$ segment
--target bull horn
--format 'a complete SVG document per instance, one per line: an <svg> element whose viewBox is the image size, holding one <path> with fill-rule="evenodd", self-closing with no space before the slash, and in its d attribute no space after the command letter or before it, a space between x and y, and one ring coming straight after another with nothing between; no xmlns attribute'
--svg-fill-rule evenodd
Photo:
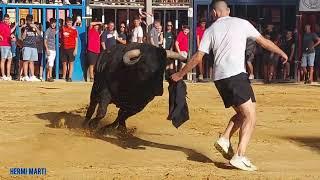
<svg viewBox="0 0 320 180"><path fill-rule="evenodd" d="M123 62L127 65L133 65L137 63L137 61L138 63L140 59L139 55L140 57L141 51L138 49L133 49L135 50L131 50L125 53L123 57ZM137 58L138 59L130 60L133 58Z"/></svg>
<svg viewBox="0 0 320 180"><path fill-rule="evenodd" d="M176 52L170 50L166 50L167 56L167 58L173 59L177 59L183 61L187 59L187 57L185 57Z"/></svg>

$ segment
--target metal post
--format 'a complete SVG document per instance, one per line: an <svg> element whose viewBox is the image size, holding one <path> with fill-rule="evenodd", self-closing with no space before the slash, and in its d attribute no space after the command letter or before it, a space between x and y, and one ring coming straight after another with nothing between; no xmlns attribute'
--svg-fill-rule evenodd
<svg viewBox="0 0 320 180"><path fill-rule="evenodd" d="M42 21L43 27L42 25L43 29L42 27L43 35L43 40L44 38L45 30L47 29L46 26L47 13L45 8L43 8L42 11ZM47 67L45 66L47 66L45 62L45 57L46 57L45 55L46 51L42 52L42 59L43 77L42 77L45 81L46 77L46 73L47 73L46 71Z"/></svg>
<svg viewBox="0 0 320 180"><path fill-rule="evenodd" d="M56 8L56 21L57 19L56 28L56 43L57 41L56 46L56 54L55 69L56 79L59 79L59 69L60 67L59 68L60 62L60 51L59 42L60 44L59 39L59 31L60 25L59 21L60 17L58 16L60 16L60 12L58 8Z"/></svg>
<svg viewBox="0 0 320 180"><path fill-rule="evenodd" d="M294 68L295 72L295 82L299 82L299 73L300 73L298 69L298 65L300 54L299 50L301 45L300 46L301 37L300 35L301 31L300 32L301 27L301 23L302 15L298 14L297 16L296 14L296 21L297 35L296 33L297 37L295 39L295 62L294 60L295 66Z"/></svg>
<svg viewBox="0 0 320 180"><path fill-rule="evenodd" d="M146 12L151 14L153 13L152 6L152 0L145 0L145 6ZM146 18L147 27L146 30L148 33L149 27L153 22L153 18L148 16Z"/></svg>
<svg viewBox="0 0 320 180"><path fill-rule="evenodd" d="M102 23L105 23L105 9L103 7L102 12Z"/></svg>
<svg viewBox="0 0 320 180"><path fill-rule="evenodd" d="M128 8L127 11L127 23L126 21L127 24L128 29L130 26L130 13Z"/></svg>
<svg viewBox="0 0 320 180"><path fill-rule="evenodd" d="M193 41L194 39L193 34L194 30L193 19L193 0L191 0L190 3L190 8L188 10L188 22L190 30L189 36L189 40L188 57L190 59L192 55L193 51ZM196 69L194 69L196 68L192 69L192 76L188 78L188 80L192 80L190 81L195 82L196 78Z"/></svg>
<svg viewBox="0 0 320 180"><path fill-rule="evenodd" d="M114 9L114 19L115 23L114 21L115 27L117 27L117 9Z"/></svg>

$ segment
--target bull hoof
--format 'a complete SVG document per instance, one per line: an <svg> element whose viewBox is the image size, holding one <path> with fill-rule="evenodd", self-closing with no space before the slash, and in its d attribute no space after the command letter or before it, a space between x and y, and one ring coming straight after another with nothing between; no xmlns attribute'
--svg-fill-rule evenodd
<svg viewBox="0 0 320 180"><path fill-rule="evenodd" d="M95 119L91 120L88 124L89 128L92 129L96 129L98 126L100 122L100 119Z"/></svg>
<svg viewBox="0 0 320 180"><path fill-rule="evenodd" d="M103 135L107 133L108 132L115 130L117 126L117 124L112 123L112 124L104 126L105 127L100 128L97 132L98 135Z"/></svg>
<svg viewBox="0 0 320 180"><path fill-rule="evenodd" d="M88 125L90 121L91 120L86 118L83 122L82 125L83 128L88 128Z"/></svg>
<svg viewBox="0 0 320 180"><path fill-rule="evenodd" d="M120 125L117 127L117 131L121 133L122 134L127 134L128 133L127 129L125 125Z"/></svg>

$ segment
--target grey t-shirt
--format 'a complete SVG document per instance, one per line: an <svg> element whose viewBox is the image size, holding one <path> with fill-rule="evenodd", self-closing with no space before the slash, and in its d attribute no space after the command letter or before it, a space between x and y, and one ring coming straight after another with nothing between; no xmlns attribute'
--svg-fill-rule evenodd
<svg viewBox="0 0 320 180"><path fill-rule="evenodd" d="M311 47L313 46L315 41L316 41L318 37L317 34L313 33L305 33L303 37L303 49L304 53L314 53L315 51L315 49Z"/></svg>
<svg viewBox="0 0 320 180"><path fill-rule="evenodd" d="M149 34L150 38L149 36L150 40L152 37L154 44L154 46L159 47L159 34L155 27L153 27L150 32Z"/></svg>
<svg viewBox="0 0 320 180"><path fill-rule="evenodd" d="M56 47L56 42L55 44L56 40L55 33L55 29L53 29L50 27L46 30L44 39L47 40L48 48L50 50L51 50L55 51Z"/></svg>

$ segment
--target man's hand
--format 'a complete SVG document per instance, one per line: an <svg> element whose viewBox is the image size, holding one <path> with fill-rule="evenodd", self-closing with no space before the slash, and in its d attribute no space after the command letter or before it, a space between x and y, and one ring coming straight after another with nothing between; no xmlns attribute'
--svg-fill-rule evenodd
<svg viewBox="0 0 320 180"><path fill-rule="evenodd" d="M50 51L48 49L46 52L47 56L50 56Z"/></svg>
<svg viewBox="0 0 320 180"><path fill-rule="evenodd" d="M76 56L77 54L77 50L74 50L73 55Z"/></svg>
<svg viewBox="0 0 320 180"><path fill-rule="evenodd" d="M0 35L0 41L4 40L3 39L3 36Z"/></svg>
<svg viewBox="0 0 320 180"><path fill-rule="evenodd" d="M285 64L288 60L288 56L284 53L280 55L281 57L282 62L283 61L282 63Z"/></svg>
<svg viewBox="0 0 320 180"><path fill-rule="evenodd" d="M181 76L180 72L178 72L176 73L171 76L171 78L173 81L177 82L183 78L183 76Z"/></svg>

